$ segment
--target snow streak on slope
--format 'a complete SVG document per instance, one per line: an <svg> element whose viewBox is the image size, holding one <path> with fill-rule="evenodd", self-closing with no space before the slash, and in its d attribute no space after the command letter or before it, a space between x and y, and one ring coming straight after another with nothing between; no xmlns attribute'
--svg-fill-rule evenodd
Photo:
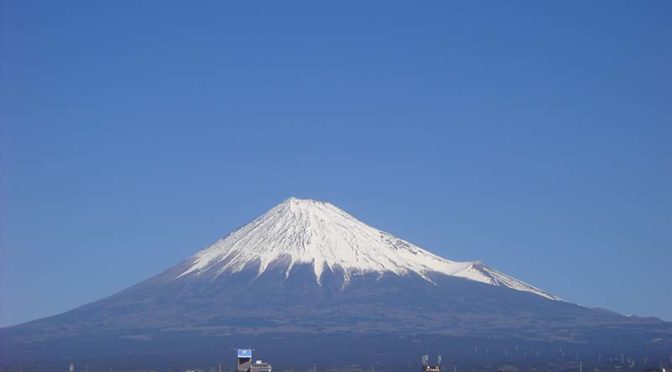
<svg viewBox="0 0 672 372"><path fill-rule="evenodd" d="M429 274L438 273L533 293L551 299L558 299L553 296L518 280L488 268L478 262L457 262L444 259L401 239L367 225L331 204L317 201L289 198L260 217L196 254L191 260L190 267L177 277L195 274L212 273L219 275L223 273L240 271L258 264L259 275L271 265L283 265L287 278L296 264L312 264L318 284L324 270L342 270L346 284L352 275L371 273L392 273L398 275L414 273L431 282Z"/></svg>

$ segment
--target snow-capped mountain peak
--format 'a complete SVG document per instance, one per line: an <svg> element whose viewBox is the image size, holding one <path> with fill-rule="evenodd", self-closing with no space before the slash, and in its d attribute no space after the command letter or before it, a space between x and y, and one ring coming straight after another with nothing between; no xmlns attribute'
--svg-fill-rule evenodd
<svg viewBox="0 0 672 372"><path fill-rule="evenodd" d="M258 267L259 276L271 265L282 265L286 277L290 275L293 267L298 264L311 264L318 284L324 271L340 269L343 273L346 285L353 275L371 273L403 275L415 273L431 283L430 274L435 273L460 277L467 279L533 293L551 299L556 297L516 279L491 269L478 262L458 262L444 259L401 239L367 225L332 204L308 199L299 199L292 197L279 204L258 218L199 252L191 259L188 268L177 277L207 273L218 275L229 272L238 272L250 267Z"/></svg>

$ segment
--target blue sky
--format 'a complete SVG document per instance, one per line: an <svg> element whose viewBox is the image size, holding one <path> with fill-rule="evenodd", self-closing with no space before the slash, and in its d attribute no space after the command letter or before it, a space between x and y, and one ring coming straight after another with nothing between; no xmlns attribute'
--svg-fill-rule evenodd
<svg viewBox="0 0 672 372"><path fill-rule="evenodd" d="M0 325L14 324L58 313L111 294L168 268L292 195L330 201L366 222L453 260L479 260L564 298L583 305L672 320L672 192L672 5L669 1L517 2L219 2L107 2L2 1L0 102L1 176Z"/></svg>

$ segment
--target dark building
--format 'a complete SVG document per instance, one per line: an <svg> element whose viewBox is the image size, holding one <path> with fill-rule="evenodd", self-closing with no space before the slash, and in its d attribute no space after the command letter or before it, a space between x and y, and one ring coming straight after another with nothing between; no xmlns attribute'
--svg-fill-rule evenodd
<svg viewBox="0 0 672 372"><path fill-rule="evenodd" d="M258 360L252 363L252 349L237 349L237 372L272 372L272 366L268 363Z"/></svg>
<svg viewBox="0 0 672 372"><path fill-rule="evenodd" d="M432 365L429 363L429 359L428 355L424 355L422 358L422 372L440 372L441 357L440 354L437 358L437 362L436 365Z"/></svg>
<svg viewBox="0 0 672 372"><path fill-rule="evenodd" d="M237 367L236 372L249 372L251 368L252 362L252 349L237 349Z"/></svg>

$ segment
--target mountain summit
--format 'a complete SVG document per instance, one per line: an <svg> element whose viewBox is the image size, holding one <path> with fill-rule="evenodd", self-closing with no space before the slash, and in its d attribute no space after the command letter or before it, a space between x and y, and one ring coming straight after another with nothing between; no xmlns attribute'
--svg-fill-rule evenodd
<svg viewBox="0 0 672 372"><path fill-rule="evenodd" d="M235 273L251 267L258 268L259 276L271 266L282 266L286 278L290 275L293 267L298 264L312 264L316 282L320 284L321 277L325 270L342 273L346 285L352 276L373 273L403 275L414 273L431 283L430 273L442 274L533 293L549 299L557 300L558 298L526 283L492 269L478 262L458 262L445 259L390 234L367 225L330 203L307 199L300 199L291 197L253 221L199 252L190 260L191 264L178 278L191 275L215 277L225 273Z"/></svg>

